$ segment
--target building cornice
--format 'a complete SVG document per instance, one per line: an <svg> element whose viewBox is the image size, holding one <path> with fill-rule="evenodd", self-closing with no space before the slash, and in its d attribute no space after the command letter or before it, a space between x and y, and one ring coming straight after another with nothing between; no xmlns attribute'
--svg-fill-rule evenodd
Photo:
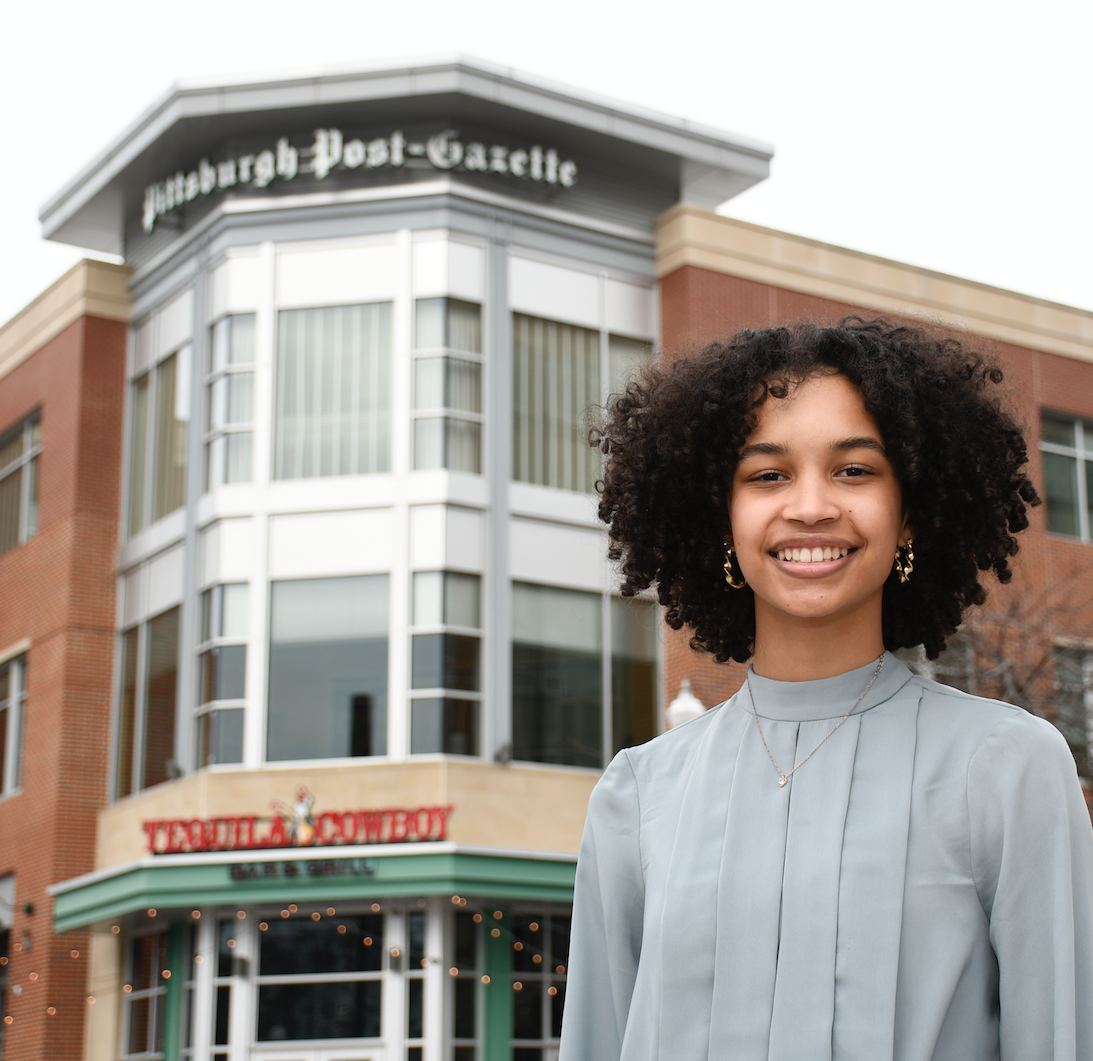
<svg viewBox="0 0 1093 1061"><path fill-rule="evenodd" d="M1093 312L1087 311L728 218L694 206L679 204L666 211L657 221L656 271L659 279L688 265L835 301L958 328L1012 344L1093 362Z"/></svg>
<svg viewBox="0 0 1093 1061"><path fill-rule="evenodd" d="M0 378L5 376L49 341L82 316L93 316L127 323L130 319L129 276L131 270L126 266L84 258L0 328Z"/></svg>

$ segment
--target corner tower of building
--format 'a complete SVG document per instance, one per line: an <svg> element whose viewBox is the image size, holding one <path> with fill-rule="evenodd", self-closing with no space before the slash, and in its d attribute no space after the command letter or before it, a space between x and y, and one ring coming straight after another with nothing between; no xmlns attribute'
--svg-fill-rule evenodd
<svg viewBox="0 0 1093 1061"><path fill-rule="evenodd" d="M556 1047L564 989L574 861L589 791L611 754L662 729L662 647L654 602L616 598L593 502L599 457L586 445L587 416L650 355L660 336L654 222L680 200L709 209L768 175L769 147L473 61L455 60L173 88L41 210L45 235L123 256L131 271L116 607L116 652L107 805L99 817L95 868L54 888L56 930L92 932L86 1057L187 1057L199 1061L349 1056L419 1061L548 1058Z"/></svg>

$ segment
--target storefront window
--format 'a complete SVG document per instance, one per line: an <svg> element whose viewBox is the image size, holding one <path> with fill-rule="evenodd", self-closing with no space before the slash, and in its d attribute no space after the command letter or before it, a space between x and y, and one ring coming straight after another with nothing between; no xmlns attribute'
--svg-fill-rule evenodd
<svg viewBox="0 0 1093 1061"><path fill-rule="evenodd" d="M166 968L168 943L166 932L160 932L133 938L129 943L126 981L123 985L123 997L125 1008L124 1028L125 1058L162 1059L165 1045L164 1022L167 987L163 973Z"/></svg>
<svg viewBox="0 0 1093 1061"><path fill-rule="evenodd" d="M123 633L121 651L121 693L116 727L115 784L116 797L121 798L176 776L175 735L178 673L179 611L177 607Z"/></svg>
<svg viewBox="0 0 1093 1061"><path fill-rule="evenodd" d="M38 458L41 452L41 429L39 416L35 414L0 438L0 553L5 552L36 534L38 527Z"/></svg>
<svg viewBox="0 0 1093 1061"><path fill-rule="evenodd" d="M130 406L128 505L127 529L130 536L181 507L185 496L186 455L190 409L190 361L192 348L187 345L159 362L156 366L133 380L130 387Z"/></svg>
<svg viewBox="0 0 1093 1061"><path fill-rule="evenodd" d="M448 571L416 572L413 577L411 701L411 753L479 754L479 726L481 691L480 576Z"/></svg>
<svg viewBox="0 0 1093 1061"><path fill-rule="evenodd" d="M205 489L210 490L224 484L250 482L253 477L253 454L255 314L243 314L224 317L211 330L210 352L205 379L206 410L205 429L206 468L205 473Z"/></svg>
<svg viewBox="0 0 1093 1061"><path fill-rule="evenodd" d="M568 962L571 920L569 916L545 912L517 915L513 920L513 955L512 972L513 1002L513 1061L544 1061L548 1051L557 1051L561 1030Z"/></svg>
<svg viewBox="0 0 1093 1061"><path fill-rule="evenodd" d="M197 766L241 762L243 755L243 730L247 651L248 607L248 584L240 583L213 587L202 594L202 629L199 665L197 732Z"/></svg>
<svg viewBox="0 0 1093 1061"><path fill-rule="evenodd" d="M0 665L0 796L9 795L19 790L21 782L21 760L23 721L25 714L27 679L26 655L22 655Z"/></svg>
<svg viewBox="0 0 1093 1061"><path fill-rule="evenodd" d="M381 1032L383 944L383 914L328 917L275 919L260 923L260 950L258 983L257 1040L270 1042L307 1039L378 1038Z"/></svg>
<svg viewBox="0 0 1093 1061"><path fill-rule="evenodd" d="M292 479L388 472L391 466L392 308L390 303L375 304L280 311L279 315L274 438L274 479Z"/></svg>
<svg viewBox="0 0 1093 1061"><path fill-rule="evenodd" d="M651 361L652 349L648 342L611 334L608 340L608 395L618 395L623 393L628 382L636 376Z"/></svg>
<svg viewBox="0 0 1093 1061"><path fill-rule="evenodd" d="M386 754L388 619L388 577L384 575L274 582L272 588L267 759L274 760L372 756Z"/></svg>
<svg viewBox="0 0 1093 1061"><path fill-rule="evenodd" d="M419 470L441 468L478 474L481 470L482 422L482 364L481 355L481 307L476 304L448 298L420 299L415 304L415 351L425 351L429 354L416 353L413 364L413 405L414 469Z"/></svg>
<svg viewBox="0 0 1093 1061"><path fill-rule="evenodd" d="M513 319L513 478L517 481L591 494L600 467L598 454L587 444L588 410L601 403L600 334L596 331L515 313Z"/></svg>

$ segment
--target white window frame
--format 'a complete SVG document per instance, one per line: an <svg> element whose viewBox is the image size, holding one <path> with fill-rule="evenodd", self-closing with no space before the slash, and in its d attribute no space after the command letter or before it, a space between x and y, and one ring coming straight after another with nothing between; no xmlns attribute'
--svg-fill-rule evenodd
<svg viewBox="0 0 1093 1061"><path fill-rule="evenodd" d="M198 737L198 730L204 717L213 711L246 710L246 673L251 665L251 651L247 634L236 636L219 636L215 632L222 618L223 606L223 588L229 585L246 585L250 594L250 582L227 582L213 584L201 591L198 624L197 644L195 652L196 678L194 684L194 697L196 705L192 712L194 731L192 756L195 769L215 768L219 763L202 766L199 762L200 741ZM204 668L203 656L210 650L241 646L246 649L244 677L244 696L239 698L202 701L202 691ZM213 607L215 615L209 637L205 639L203 629L206 594L213 594ZM239 769L243 761L242 757L239 761L226 764L230 769ZM245 735L243 753L245 757Z"/></svg>
<svg viewBox="0 0 1093 1061"><path fill-rule="evenodd" d="M9 668L9 695L4 704L6 717L4 721L7 727L0 799L21 793L22 746L25 716L26 690L26 653L4 660L0 665Z"/></svg>
<svg viewBox="0 0 1093 1061"><path fill-rule="evenodd" d="M479 429L478 473L462 471L462 474L484 474L486 437L484 409L487 403L487 369L485 353L486 341L485 331L486 319L485 306L479 301L444 295L415 298L412 304L412 320L413 336L411 366L411 467L417 471L416 421L431 419L460 421L477 424ZM479 390L479 409L478 413L446 406L419 406L416 399L417 362L433 358L467 361L478 365L480 373ZM456 301L477 306L480 314L481 348L479 352L465 351L448 346L432 347L419 346L417 334L417 306L419 302L434 301L442 298L445 302ZM452 470L446 464L440 469L421 469L426 471L439 470Z"/></svg>
<svg viewBox="0 0 1093 1061"><path fill-rule="evenodd" d="M37 459L42 450L40 412L37 411L0 437L0 447L22 434L24 446L22 454L0 471L0 482L15 474L21 474L19 510L19 526L17 544L22 544L38 532L38 486Z"/></svg>
<svg viewBox="0 0 1093 1061"><path fill-rule="evenodd" d="M121 1057L126 1061L158 1061L164 1057L164 1051L148 1050L132 1053L128 1053L133 1006L135 1002L145 999L153 1000L150 1008L151 1028L155 1028L156 998L161 999L159 1006L166 1008L167 983L161 972L166 969L169 955L169 934L166 928L157 928L146 932L134 933L125 939L125 987L130 987L130 991L123 990L124 1009L122 1022ZM157 951L155 957L152 986L137 990L132 989L133 970L132 965L133 945L137 940L149 936L162 938L164 948L168 953L164 954L161 961Z"/></svg>
<svg viewBox="0 0 1093 1061"><path fill-rule="evenodd" d="M231 434L250 434L252 442L250 475L237 483L250 483L254 481L258 455L254 447L257 412L257 313L253 312L229 313L218 319L209 329L208 357L202 377L203 410L202 437L203 468L202 473L202 493L208 493L225 486L237 485L211 474L214 455L218 461L226 461L226 455L218 446L220 440ZM225 418L219 427L213 427L214 387L231 375L252 375L252 417L250 421L228 423ZM228 335L225 341L230 345L232 321L240 317L254 317L255 349L249 362L230 363L226 358L223 364L217 366L214 359L217 344L216 333L218 329L227 329ZM227 402L225 381L223 401Z"/></svg>
<svg viewBox="0 0 1093 1061"><path fill-rule="evenodd" d="M1069 458L1076 462L1077 489L1076 498L1079 539L1085 542L1093 541L1093 528L1090 524L1090 499L1088 495L1085 465L1093 463L1093 423L1080 417L1043 410L1041 416L1047 415L1057 420L1071 421L1073 431L1073 446L1066 446L1041 439L1041 451ZM1062 532L1049 529L1049 533L1070 538Z"/></svg>

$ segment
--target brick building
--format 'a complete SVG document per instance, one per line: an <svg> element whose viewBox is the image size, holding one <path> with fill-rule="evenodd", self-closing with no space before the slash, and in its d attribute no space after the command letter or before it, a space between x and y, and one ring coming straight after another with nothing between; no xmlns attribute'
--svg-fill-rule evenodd
<svg viewBox="0 0 1093 1061"><path fill-rule="evenodd" d="M1067 590L1036 632L1050 666L1017 684L1066 729L1077 759L1088 755L1093 650L1082 571L1093 551L1093 315L726 219L709 210L768 175L769 147L473 63L459 61L173 89L42 209L46 236L124 256L126 269L84 262L0 332L0 669L7 737L0 840L0 922L8 930L3 1058L103 1061L549 1061L556 1056L574 863L589 790L616 749L654 737L685 678L707 708L732 693L742 677L659 630L654 603L617 598L594 510L595 456L583 443L588 405L603 401L657 345L676 353L745 325L879 311L969 331L1007 360L1048 499L1026 541L1015 599Z"/></svg>
<svg viewBox="0 0 1093 1061"><path fill-rule="evenodd" d="M47 886L94 867L97 814L106 802L111 729L120 463L128 307L127 268L83 261L0 330L0 962L0 983L5 982L1 1056L8 1058L80 1057L83 1045L88 947L88 933L53 934Z"/></svg>

